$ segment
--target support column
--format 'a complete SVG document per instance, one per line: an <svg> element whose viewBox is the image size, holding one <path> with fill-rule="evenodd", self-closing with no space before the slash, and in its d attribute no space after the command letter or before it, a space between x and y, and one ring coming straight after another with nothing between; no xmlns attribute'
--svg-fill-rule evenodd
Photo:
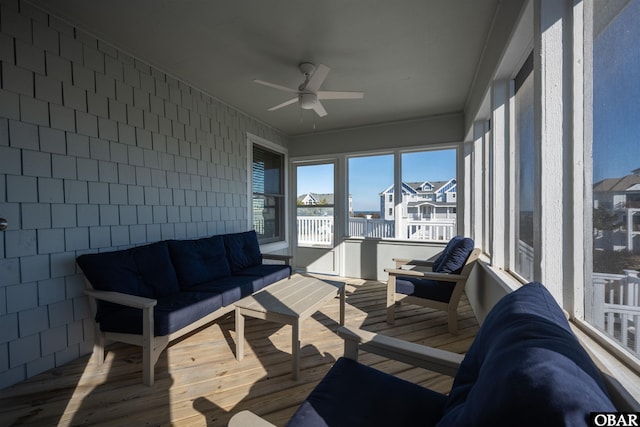
<svg viewBox="0 0 640 427"><path fill-rule="evenodd" d="M573 223L574 211L573 172L575 167L572 147L573 111L572 62L572 0L536 0L534 4L534 144L535 155L534 194L534 279L542 282L563 307L573 306L573 301L565 301L565 284L573 288L573 239L578 233L582 236L583 229L575 230Z"/></svg>

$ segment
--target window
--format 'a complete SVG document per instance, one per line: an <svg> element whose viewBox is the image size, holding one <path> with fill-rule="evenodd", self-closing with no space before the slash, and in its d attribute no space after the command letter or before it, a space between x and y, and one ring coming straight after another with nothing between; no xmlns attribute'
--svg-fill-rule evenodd
<svg viewBox="0 0 640 427"><path fill-rule="evenodd" d="M448 241L457 234L456 214L455 210L457 205L456 150L438 150L405 152L401 154L402 182L402 201L403 213L401 217L400 238L412 240L427 240Z"/></svg>
<svg viewBox="0 0 640 427"><path fill-rule="evenodd" d="M385 238L391 238L395 237L393 214L394 155L390 154L358 157L352 157L348 159L348 191L354 209L349 213L347 233L351 236Z"/></svg>
<svg viewBox="0 0 640 427"><path fill-rule="evenodd" d="M397 153L393 154L352 157L348 159L348 176L349 192L353 200L353 211L350 215L348 230L350 236L405 239L410 240L426 240L449 241L457 232L456 208L457 204L456 149L427 150ZM394 167L396 155L400 160L402 174L398 192L395 186L396 174Z"/></svg>
<svg viewBox="0 0 640 427"><path fill-rule="evenodd" d="M640 0L624 2L611 2L595 0L593 4L592 35L592 59L592 77L591 82L592 100L592 196L593 202L591 235L593 260L590 277L586 277L585 298L585 319L637 357L640 357L639 323L640 291L640 181L640 122L637 115L640 110L640 38Z"/></svg>
<svg viewBox="0 0 640 427"><path fill-rule="evenodd" d="M251 145L252 154L251 161L251 187L252 199L251 203L252 225L256 231L261 244L285 240L284 222L285 190L285 153L275 151L275 147L267 147L254 141Z"/></svg>
<svg viewBox="0 0 640 427"><path fill-rule="evenodd" d="M334 179L334 163L323 163L321 164L299 165L295 167L297 190L296 224L297 232L297 246L334 246L334 206L335 202ZM305 198L310 203L304 203Z"/></svg>
<svg viewBox="0 0 640 427"><path fill-rule="evenodd" d="M531 53L514 80L515 131L516 165L517 169L516 176L516 215L515 238L516 258L513 267L516 273L528 281L533 280L534 245L534 236L533 232L534 220L533 198L534 194L534 93L533 57Z"/></svg>

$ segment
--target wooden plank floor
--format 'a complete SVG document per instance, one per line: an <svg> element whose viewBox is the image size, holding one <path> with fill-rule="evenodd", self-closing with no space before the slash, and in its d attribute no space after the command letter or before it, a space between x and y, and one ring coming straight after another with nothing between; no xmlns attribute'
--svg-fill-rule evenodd
<svg viewBox="0 0 640 427"><path fill-rule="evenodd" d="M343 351L341 340L334 332L338 325L339 307L337 297L301 325L301 368L299 381L291 380L291 326L283 326L254 319L246 319L245 359L239 363L235 358L235 335L233 314L228 315L213 324L175 342L161 355L155 370L156 384L151 388L141 384L141 353L138 347L115 343L108 348L105 365L99 366L87 356L59 368L46 372L0 392L0 425L98 425L111 426L136 425L225 426L232 415L240 410L249 409L277 425L283 425ZM460 353L466 352L479 327L465 297L459 307L459 335L453 336L447 332L446 313L405 304L396 309L396 324L392 327L386 324L385 302L385 285L380 282L344 278L347 282L346 325L356 327ZM361 362L441 392L447 392L451 386L451 378L365 353L360 358Z"/></svg>

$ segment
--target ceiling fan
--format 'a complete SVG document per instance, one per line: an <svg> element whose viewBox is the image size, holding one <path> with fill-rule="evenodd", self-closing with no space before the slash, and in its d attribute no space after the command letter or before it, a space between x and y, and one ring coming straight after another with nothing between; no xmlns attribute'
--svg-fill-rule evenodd
<svg viewBox="0 0 640 427"><path fill-rule="evenodd" d="M299 85L298 89L294 89L265 81L257 79L253 82L263 85L288 92L297 94L297 96L282 103L268 109L268 111L273 111L294 103L298 101L302 109L313 109L321 118L328 114L319 100L346 99L360 99L364 97L364 92L326 91L320 91L319 89L331 69L321 63L317 67L313 64L308 62L304 62L298 65L300 70L305 77L304 82Z"/></svg>

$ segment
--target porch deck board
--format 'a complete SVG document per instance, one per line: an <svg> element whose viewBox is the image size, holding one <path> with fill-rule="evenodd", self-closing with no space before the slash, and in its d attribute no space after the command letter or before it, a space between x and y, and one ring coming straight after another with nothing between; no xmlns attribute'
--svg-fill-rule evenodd
<svg viewBox="0 0 640 427"><path fill-rule="evenodd" d="M152 388L141 384L142 355L139 348L123 344L108 346L105 364L99 366L88 356L36 376L24 382L0 391L0 425L77 425L86 424L102 426L136 425L225 426L232 415L240 410L249 409L277 425L284 425L300 404L343 351L342 341L334 332L338 326L339 304L330 301L301 325L301 367L299 381L291 380L291 327L249 318L246 322L245 358L239 362L235 358L235 330L233 313L175 342L161 355L156 367L156 383ZM398 306L395 326L386 325L385 283L346 278L346 325L361 328L410 341L461 353L467 350L477 331L478 325L465 297L459 306L459 335L453 336L447 333L447 313L409 305ZM441 392L448 392L452 382L451 378L363 352L360 361L376 368Z"/></svg>

